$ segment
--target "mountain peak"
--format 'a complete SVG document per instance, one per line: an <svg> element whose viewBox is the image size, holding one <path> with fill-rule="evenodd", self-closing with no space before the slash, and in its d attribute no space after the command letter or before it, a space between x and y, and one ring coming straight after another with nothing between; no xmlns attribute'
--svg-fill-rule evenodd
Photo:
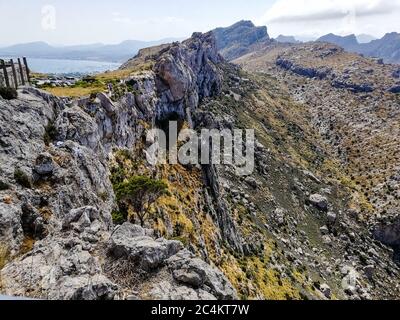
<svg viewBox="0 0 400 320"><path fill-rule="evenodd" d="M382 39L383 40L400 40L400 33L394 32L390 32L392 33L386 33Z"/></svg>
<svg viewBox="0 0 400 320"><path fill-rule="evenodd" d="M322 42L326 42L334 44L344 48L351 48L359 45L357 38L354 34L343 36L336 35L332 33L330 33L326 35L321 37L316 41Z"/></svg>
<svg viewBox="0 0 400 320"><path fill-rule="evenodd" d="M257 43L270 41L267 28L266 26L261 26L257 27L252 23L254 22L242 20L228 27L224 28L218 28L213 31L217 42L217 46L224 58L228 60L233 60L238 57L242 55L248 51L249 47Z"/></svg>
<svg viewBox="0 0 400 320"><path fill-rule="evenodd" d="M278 36L275 40L281 43L298 43L301 41L299 41L293 36L286 36L281 34L281 35Z"/></svg>
<svg viewBox="0 0 400 320"><path fill-rule="evenodd" d="M243 20L239 21L232 25L231 27L239 27L239 26L243 27L247 27L254 28L255 26L253 22L249 20Z"/></svg>

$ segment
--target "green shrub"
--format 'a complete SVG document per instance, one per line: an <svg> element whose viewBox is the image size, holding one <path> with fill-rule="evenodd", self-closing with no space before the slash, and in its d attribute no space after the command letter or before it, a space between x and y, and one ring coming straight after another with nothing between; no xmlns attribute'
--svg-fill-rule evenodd
<svg viewBox="0 0 400 320"><path fill-rule="evenodd" d="M187 238L182 236L178 237L172 237L170 240L178 241L182 243L185 247L188 247L189 243L190 244Z"/></svg>
<svg viewBox="0 0 400 320"><path fill-rule="evenodd" d="M45 131L43 139L46 145L49 145L52 141L56 140L58 132L56 127L55 127L54 123L50 122L49 123L45 128Z"/></svg>
<svg viewBox="0 0 400 320"><path fill-rule="evenodd" d="M115 167L111 168L111 175L110 179L113 185L114 186L115 186L123 181L125 177L125 173L123 168L121 167Z"/></svg>
<svg viewBox="0 0 400 320"><path fill-rule="evenodd" d="M126 213L118 211L113 211L112 214L112 219L114 224L117 225L121 225L128 220L128 215Z"/></svg>
<svg viewBox="0 0 400 320"><path fill-rule="evenodd" d="M184 231L184 225L178 222L177 222L174 227L174 231L173 233L174 237L181 237Z"/></svg>
<svg viewBox="0 0 400 320"><path fill-rule="evenodd" d="M0 181L0 191L2 191L10 189L10 185L7 183L3 181Z"/></svg>
<svg viewBox="0 0 400 320"><path fill-rule="evenodd" d="M31 188L32 184L30 177L23 171L22 170L17 168L14 172L14 178L17 183L26 188Z"/></svg>
<svg viewBox="0 0 400 320"><path fill-rule="evenodd" d="M139 219L142 226L144 226L145 221L153 203L162 196L168 194L168 184L160 180L155 180L149 177L143 176L134 176L128 180L115 185L114 189L119 206L125 206L132 209L136 214Z"/></svg>
<svg viewBox="0 0 400 320"><path fill-rule="evenodd" d="M18 93L16 89L15 88L1 87L0 88L0 96L5 99L8 100L16 99L18 97Z"/></svg>

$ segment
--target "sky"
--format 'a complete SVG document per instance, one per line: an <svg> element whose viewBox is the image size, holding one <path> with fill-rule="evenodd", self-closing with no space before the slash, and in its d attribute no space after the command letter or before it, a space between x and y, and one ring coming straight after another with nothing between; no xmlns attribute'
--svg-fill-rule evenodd
<svg viewBox="0 0 400 320"><path fill-rule="evenodd" d="M275 37L280 34L310 37L317 37L331 32L339 35L356 34L370 34L378 38L389 32L395 31L400 32L400 0L195 0L112 0L0 0L0 12L5 13L0 20L0 45L40 41L44 41L54 45L64 45L98 43L118 43L125 40L157 40L167 38L179 38L188 37L195 31L205 32L216 27L228 26L240 20L251 20L258 25L266 25L271 36Z"/></svg>

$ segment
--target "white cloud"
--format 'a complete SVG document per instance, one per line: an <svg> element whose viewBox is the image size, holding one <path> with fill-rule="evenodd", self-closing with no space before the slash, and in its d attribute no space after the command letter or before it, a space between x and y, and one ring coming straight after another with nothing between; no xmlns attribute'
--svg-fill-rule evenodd
<svg viewBox="0 0 400 320"><path fill-rule="evenodd" d="M368 32L377 35L381 35L386 32L393 31L400 31L400 0L277 0L272 6L261 18L257 19L258 24L265 24L269 26L273 33L301 34L308 35L321 35L330 32L339 34L362 33Z"/></svg>
<svg viewBox="0 0 400 320"><path fill-rule="evenodd" d="M316 21L338 19L344 18L350 14L353 14L358 17L362 17L388 14L400 8L400 0L278 0L264 15L260 20L264 23L273 23L311 21Z"/></svg>

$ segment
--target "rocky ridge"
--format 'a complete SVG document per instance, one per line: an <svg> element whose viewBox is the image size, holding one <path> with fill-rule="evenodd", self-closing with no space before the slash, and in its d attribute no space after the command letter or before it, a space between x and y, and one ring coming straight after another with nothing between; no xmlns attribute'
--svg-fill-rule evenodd
<svg viewBox="0 0 400 320"><path fill-rule="evenodd" d="M40 298L91 299L230 299L238 297L244 299L383 299L399 297L398 275L400 271L393 261L393 249L386 245L396 244L395 228L378 230L375 239L365 223L362 194L347 186L338 154L334 153L321 131L315 130L318 118L312 118L307 109L297 103L285 86L280 73L297 74L278 65L276 49L280 57L302 68L310 68L283 51L292 46L272 44L273 50L254 53L274 56L271 64L265 64L273 75L246 72L236 66L224 62L219 55L213 33L196 34L185 42L145 50L124 65L126 69L142 65L108 95L101 93L79 100L61 99L31 88L21 90L18 100L1 101L1 165L0 218L2 246L7 245L0 272L2 293ZM256 132L255 172L246 178L236 176L233 166L221 165L200 167L176 165L150 166L143 161L144 137L147 130L170 119L178 119L183 125L199 130L203 128L254 128ZM144 228L127 223L115 227L112 220L116 205L113 189L114 181L139 174L165 179L169 185L170 195L158 201ZM308 54L335 56L330 50L306 49ZM322 80L298 75L302 82ZM324 82L337 70L333 66ZM385 81L379 89L388 87Z"/></svg>

